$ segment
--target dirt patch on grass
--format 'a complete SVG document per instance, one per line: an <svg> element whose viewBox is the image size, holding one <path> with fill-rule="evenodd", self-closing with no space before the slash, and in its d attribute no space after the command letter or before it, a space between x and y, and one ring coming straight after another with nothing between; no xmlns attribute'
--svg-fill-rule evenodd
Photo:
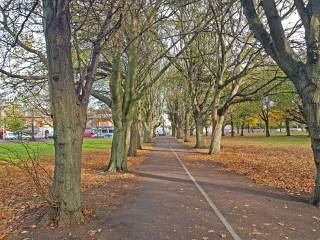
<svg viewBox="0 0 320 240"><path fill-rule="evenodd" d="M295 194L307 193L311 193L314 188L315 168L311 148L306 145L271 145L265 146L262 144L253 144L240 142L238 143L233 139L224 138L223 141L221 153L210 156L207 149L196 149L197 152L207 154L201 154L185 157L191 161L196 161L207 160L216 162L225 166L227 170L239 173L253 180L257 183L262 185L279 188ZM194 138L191 142L186 144L190 146L194 146Z"/></svg>
<svg viewBox="0 0 320 240"><path fill-rule="evenodd" d="M0 187L1 191L0 198L0 239L94 239L94 236L99 234L99 231L105 230L100 225L107 217L110 213L119 207L125 200L131 191L134 191L136 187L135 182L136 176L130 173L112 174L107 174L103 171L110 156L110 150L97 150L84 154L82 166L82 183L81 187L84 210L86 217L86 223L78 226L67 228L42 227L38 223L42 216L46 206L45 202L37 192L32 181L20 170L12 166L6 165L0 165ZM129 157L129 168L134 168L143 162L146 158L147 154L147 150L141 150L138 157ZM53 174L53 159L42 159L41 164L49 173Z"/></svg>

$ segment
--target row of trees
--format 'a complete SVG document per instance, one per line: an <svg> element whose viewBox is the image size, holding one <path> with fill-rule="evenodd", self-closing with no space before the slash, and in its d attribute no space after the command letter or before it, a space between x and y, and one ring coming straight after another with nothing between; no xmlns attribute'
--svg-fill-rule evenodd
<svg viewBox="0 0 320 240"><path fill-rule="evenodd" d="M319 205L320 199L320 186L319 117L318 90L319 50L320 24L319 20L320 10L319 2L310 0L306 4L303 0L291 1L263 1L244 0L240 1L208 1L208 6L211 12L211 21L179 58L174 61L174 74L176 83L181 92L187 92L186 107L173 103L182 98L177 97L170 104L181 106L179 110L172 107L168 107L169 116L173 126L181 128L181 119L188 119L184 125L186 135L189 128L190 121L189 112L182 109L192 109L191 119L196 129L196 148L204 148L203 133L204 125L208 125L208 118L212 129L212 136L208 154L213 154L220 151L220 144L223 127L227 113L231 113L236 109L241 116L245 118L252 113L246 108L241 112L242 103L259 101L259 118L263 120L266 130L266 135L269 136L270 114L279 118L279 123L285 122L289 133L290 120L307 125L312 139L312 147L317 171L315 185L314 204ZM189 8L186 14L180 16L177 25L177 30L181 35L193 25L201 7ZM291 80L293 86L282 80ZM192 16L193 21L188 21L188 16Z"/></svg>
<svg viewBox="0 0 320 240"><path fill-rule="evenodd" d="M27 86L24 90L40 87L44 93L50 93L48 114L52 116L54 127L55 165L53 186L50 190L52 200L48 214L45 219L63 224L82 222L80 188L82 135L86 124L88 106L92 95L106 104L112 109L112 116L115 127L111 157L105 171L127 171L127 154L136 155L136 151L140 146L140 126L143 126L145 142L150 142L155 127L159 125L163 99L157 88L157 83L173 63L164 58L180 56L192 41L192 37L182 50L175 51L181 41L179 36L170 36L170 30L173 26L175 13L193 3L184 1L77 1L58 0L28 1L12 1L8 0L0 4L1 16L1 63L2 85L7 89L12 89L18 86ZM193 36L197 35L197 29L205 26L205 16L189 35Z"/></svg>
<svg viewBox="0 0 320 240"><path fill-rule="evenodd" d="M117 0L104 1L58 0L5 0L0 5L1 16L0 47L1 64L0 71L5 87L29 86L25 89L40 88L44 94L49 90L50 113L54 124L55 160L54 182L51 191L52 197L51 210L48 214L48 219L57 221L61 224L70 224L82 221L80 190L82 140L91 95L103 102L111 108L115 129L110 160L106 171L127 171L127 153L134 155L140 146L141 126L144 130L144 141L150 142L153 131L161 123L162 105L165 103L174 131L178 138L184 135L187 142L192 121L196 130L196 147L204 148L203 127L210 124L213 128L209 154L220 152L220 142L226 115L238 104L259 99L266 99L285 90L281 87L288 78L293 82L302 102L302 109L310 131L317 170L314 204L319 204L320 200L319 99L318 87L319 47L320 6L318 0L310 0L306 5L303 0L287 1L263 1L257 6L253 0L233 0L221 1L201 0L197 1L167 0L144 1L140 0L121 1ZM297 13L301 20L283 27L282 22ZM265 101L263 111L269 105ZM305 33L305 42L301 37Z"/></svg>

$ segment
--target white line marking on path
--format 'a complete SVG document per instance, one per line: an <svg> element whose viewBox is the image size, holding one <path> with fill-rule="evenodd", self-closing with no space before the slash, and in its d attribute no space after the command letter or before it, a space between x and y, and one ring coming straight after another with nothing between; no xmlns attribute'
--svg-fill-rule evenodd
<svg viewBox="0 0 320 240"><path fill-rule="evenodd" d="M186 172L191 180L206 200L214 212L218 217L223 224L229 232L233 238L235 240L242 240L238 234L235 231L230 224L217 207L209 197L203 189L197 182L180 158L176 152L171 148L171 151L174 153L180 164Z"/></svg>

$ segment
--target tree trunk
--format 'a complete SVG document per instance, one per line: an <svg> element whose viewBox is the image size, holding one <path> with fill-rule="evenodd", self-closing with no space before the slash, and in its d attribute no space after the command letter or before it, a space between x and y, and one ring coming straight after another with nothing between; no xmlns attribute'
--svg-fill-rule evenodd
<svg viewBox="0 0 320 240"><path fill-rule="evenodd" d="M138 133L137 140L137 149L142 150L143 148L142 149L141 136L141 129L140 131L141 127L141 124L138 123L138 128L137 135Z"/></svg>
<svg viewBox="0 0 320 240"><path fill-rule="evenodd" d="M203 125L202 120L201 118L197 118L196 120L195 118L196 130L196 143L195 148L205 148L205 143L203 135L203 127L204 129Z"/></svg>
<svg viewBox="0 0 320 240"><path fill-rule="evenodd" d="M182 129L180 125L180 123L177 127L177 131L176 135L177 139L182 139Z"/></svg>
<svg viewBox="0 0 320 240"><path fill-rule="evenodd" d="M126 149L125 143L126 144L126 132L124 128L120 127L115 127L115 129L113 135L112 145L111 152L111 158L106 170L110 172L125 171L127 170L127 168L125 164L124 164Z"/></svg>
<svg viewBox="0 0 320 240"><path fill-rule="evenodd" d="M190 113L186 112L184 122L184 142L189 142L190 131L189 128L190 130L189 121L189 114Z"/></svg>
<svg viewBox="0 0 320 240"><path fill-rule="evenodd" d="M154 139L157 135L157 128L160 126L157 125L155 126L153 126L152 135Z"/></svg>
<svg viewBox="0 0 320 240"><path fill-rule="evenodd" d="M234 123L231 115L231 123L230 121L231 129L231 137L234 137L235 134L234 129Z"/></svg>
<svg viewBox="0 0 320 240"><path fill-rule="evenodd" d="M194 128L190 128L190 136L193 136L194 134Z"/></svg>
<svg viewBox="0 0 320 240"><path fill-rule="evenodd" d="M222 136L225 136L225 125L223 125L222 128Z"/></svg>
<svg viewBox="0 0 320 240"><path fill-rule="evenodd" d="M150 143L152 142L153 132L153 128L147 125L149 124L145 123L144 126L144 143Z"/></svg>
<svg viewBox="0 0 320 240"><path fill-rule="evenodd" d="M286 132L287 136L291 136L290 125L290 121L287 117L285 120L286 130Z"/></svg>
<svg viewBox="0 0 320 240"><path fill-rule="evenodd" d="M52 6L51 1L43 1L43 5L46 45L48 64L49 86L51 105L51 111L53 119L54 131L55 165L52 190L53 205L48 214L45 216L44 221L56 220L61 225L79 223L83 221L83 216L81 206L80 192L81 174L81 162L83 133L86 122L86 115L87 103L82 103L79 98L75 89L72 63L71 44L70 17L70 13L69 4L60 4L57 9Z"/></svg>
<svg viewBox="0 0 320 240"><path fill-rule="evenodd" d="M140 138L139 133L139 129L138 122L136 121L134 121L131 126L130 139L130 144L128 152L128 156L136 156L139 154L137 153L139 138Z"/></svg>
<svg viewBox="0 0 320 240"><path fill-rule="evenodd" d="M268 118L265 122L265 133L266 137L270 137L270 129L269 124L269 120Z"/></svg>
<svg viewBox="0 0 320 240"><path fill-rule="evenodd" d="M212 130L212 134L211 141L209 149L209 154L212 154L219 153L221 149L221 141L223 126L224 120L224 116L223 114L221 115L216 115L216 116L213 123Z"/></svg>
<svg viewBox="0 0 320 240"><path fill-rule="evenodd" d="M134 46L130 45L128 52L128 65L126 74L127 74L124 84L123 84L121 64L121 49L116 49L117 51L114 58L113 67L113 71L112 76L110 82L110 89L112 101L112 116L114 124L114 134L112 143L111 154L111 158L108 166L106 170L110 172L127 171L127 161L128 149L130 142L130 134L131 126L135 112L135 106L132 99L132 86L135 80L136 55L135 51Z"/></svg>
<svg viewBox="0 0 320 240"><path fill-rule="evenodd" d="M165 127L165 123L163 121L162 125L162 129L164 137L165 136L167 135Z"/></svg>
<svg viewBox="0 0 320 240"><path fill-rule="evenodd" d="M35 141L35 130L34 117L34 113L32 110L32 117L31 122L32 120L31 125L31 141Z"/></svg>
<svg viewBox="0 0 320 240"><path fill-rule="evenodd" d="M172 137L176 137L176 127L173 123L172 125L172 134L171 132L172 136Z"/></svg>
<svg viewBox="0 0 320 240"><path fill-rule="evenodd" d="M241 127L241 131L240 136L244 136L244 123L242 123Z"/></svg>
<svg viewBox="0 0 320 240"><path fill-rule="evenodd" d="M69 117L75 117L75 112L68 114L62 117L56 110L52 110L53 115L58 113L60 117L54 118L55 160L54 183L52 187L54 203L57 209L55 209L59 220L59 225L72 224L82 222L83 218L81 206L80 192L81 174L81 161L82 151L83 133L85 125L83 119L85 119L85 114L82 115L80 122L78 117L74 119L76 120L70 121ZM69 125L68 129L66 129L65 125ZM69 118L69 124L65 124L68 120ZM65 122L61 119L67 120ZM79 121L79 123L75 122Z"/></svg>
<svg viewBox="0 0 320 240"><path fill-rule="evenodd" d="M250 133L250 124L248 124L247 127L247 132Z"/></svg>
<svg viewBox="0 0 320 240"><path fill-rule="evenodd" d="M311 140L311 145L313 152L314 159L316 168L316 173L315 184L314 195L312 200L312 204L317 205L315 206L320 207L320 103L315 101L320 96L319 90L314 90L314 92L306 94L302 94L301 98L303 101L304 111L308 125L308 129L310 134Z"/></svg>
<svg viewBox="0 0 320 240"><path fill-rule="evenodd" d="M311 144L313 152L316 169L315 188L314 192L314 196L312 200L312 203L318 207L320 207L320 128L319 121L318 123L314 123L315 127L314 125L311 132L310 130L311 136ZM319 106L318 110L319 109L317 112L319 112L320 108Z"/></svg>
<svg viewBox="0 0 320 240"><path fill-rule="evenodd" d="M208 127L205 127L205 135L208 136L209 130L208 132Z"/></svg>

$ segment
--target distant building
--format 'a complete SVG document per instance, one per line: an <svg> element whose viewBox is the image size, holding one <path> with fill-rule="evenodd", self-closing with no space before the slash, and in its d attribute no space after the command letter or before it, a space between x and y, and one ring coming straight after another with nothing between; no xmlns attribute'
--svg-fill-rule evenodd
<svg viewBox="0 0 320 240"><path fill-rule="evenodd" d="M112 119L112 113L110 109L89 109L88 111L88 115L86 128L90 129L105 128L113 128L114 126Z"/></svg>
<svg viewBox="0 0 320 240"><path fill-rule="evenodd" d="M113 127L113 121L112 123L111 119L107 118L103 118L91 117L92 118L88 118L86 128L94 129L97 128L102 128Z"/></svg>

